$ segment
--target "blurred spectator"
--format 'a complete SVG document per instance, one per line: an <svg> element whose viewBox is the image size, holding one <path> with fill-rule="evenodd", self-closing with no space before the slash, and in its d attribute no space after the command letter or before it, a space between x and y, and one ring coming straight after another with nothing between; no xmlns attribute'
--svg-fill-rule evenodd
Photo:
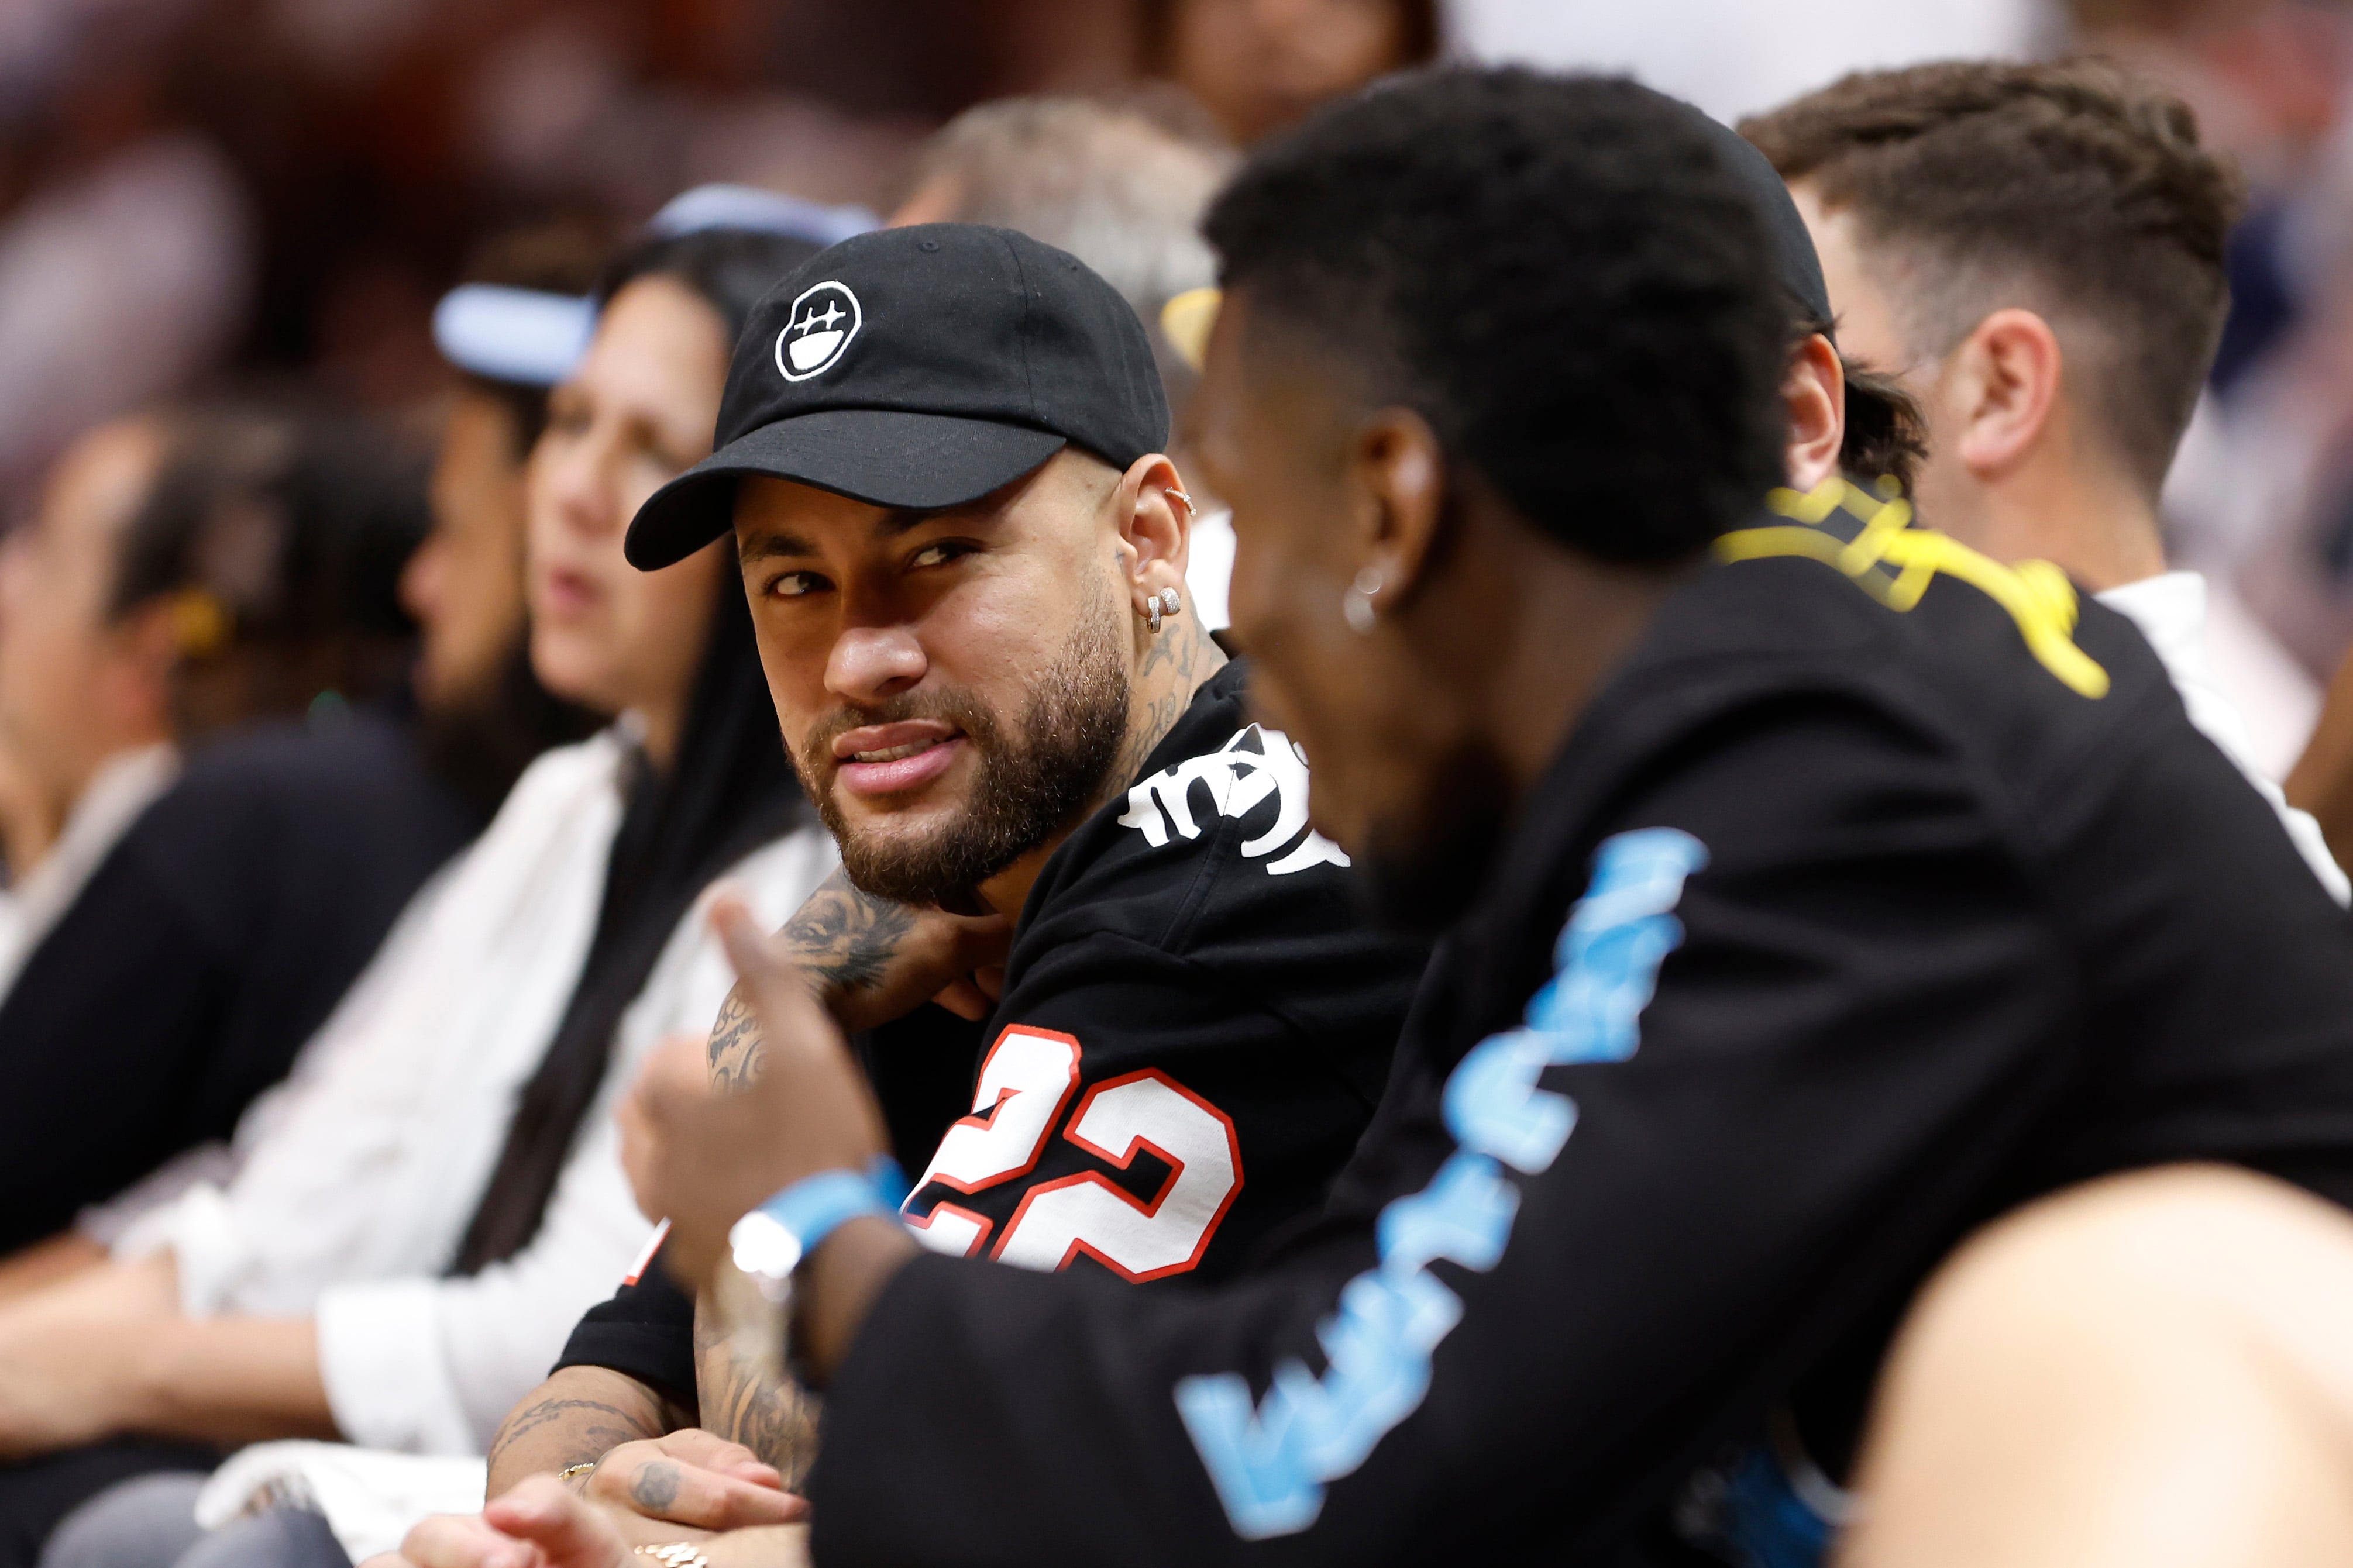
<svg viewBox="0 0 2353 1568"><path fill-rule="evenodd" d="M1435 59L1440 44L1437 0L1140 0L1141 59L1146 75L1174 81L1200 103L1232 141L1244 145L1293 122L1319 105L1351 93L1381 75Z"/></svg>
<svg viewBox="0 0 2353 1568"><path fill-rule="evenodd" d="M1640 5L1592 0L1451 0L1452 40L1461 52L1482 61L1528 63L1550 68L1623 72L1729 122L1826 84L1852 69L1898 66L1933 58L2018 56L2047 44L2052 30L2046 0L1788 0L1770 7L1744 0L1643 0Z"/></svg>
<svg viewBox="0 0 2353 1568"><path fill-rule="evenodd" d="M582 1310L608 1291L646 1234L623 1180L606 1105L656 1040L709 1027L732 979L702 918L704 889L723 876L771 921L783 921L834 866L832 842L799 800L754 648L748 607L723 546L653 574L626 564L622 531L644 495L708 451L729 350L755 298L817 246L776 234L724 229L656 237L631 249L603 281L604 310L589 353L554 393L529 473L527 590L533 664L551 689L623 721L536 762L477 846L416 907L284 1087L239 1128L246 1157L231 1180L200 1185L139 1219L119 1242L114 1263L0 1311L0 1368L39 1369L57 1399L0 1408L0 1450L65 1451L0 1474L0 1563L27 1562L57 1518L121 1477L208 1468L218 1453L185 1444L331 1434L396 1454L295 1447L272 1472L356 1529L390 1498L480 1496L482 1446L513 1400L538 1380ZM91 1530L146 1529L162 1497L169 1547L116 1560L167 1563L195 1541L195 1479L178 1475L131 1488L93 1512ZM164 1401L118 1374L62 1304L101 1322L95 1343L145 1333L171 1345Z"/></svg>
<svg viewBox="0 0 2353 1568"><path fill-rule="evenodd" d="M169 714L169 673L180 652L172 601L165 598L110 616L124 533L155 482L166 437L153 417L101 426L70 448L52 473L39 514L0 544L0 742L12 780L8 823L9 894L0 911L0 994L19 967L26 947L45 934L126 826L168 784L178 769Z"/></svg>
<svg viewBox="0 0 2353 1568"><path fill-rule="evenodd" d="M2312 817L2286 806L2275 779L2253 756L2242 710L2209 664L2208 584L2196 572L2167 569L2158 495L2204 384L2229 307L2224 251L2244 195L2233 170L2201 143L2188 107L2152 84L2104 65L1951 61L1852 76L1740 125L1785 178L1813 236L1847 354L1893 377L1924 409L1931 448L1913 490L1925 521L2000 562L2049 562L2138 626L2163 662L2191 720L2278 814L2290 840L2339 904L2353 895Z"/></svg>
<svg viewBox="0 0 2353 1568"><path fill-rule="evenodd" d="M249 289L251 237L246 205L237 177L216 151L200 140L174 134L142 142L40 192L0 222L0 482L26 480L75 433L183 385L236 341Z"/></svg>
<svg viewBox="0 0 2353 1568"><path fill-rule="evenodd" d="M2234 666L2259 679L2274 700L2247 710L2258 744L2287 767L2312 731L2319 703L2317 678L2335 666L2353 625L2353 133L2343 110L2353 72L2353 21L2340 6L2294 0L2073 0L2078 44L2154 76L2193 104L2205 136L2234 155L2253 184L2252 211L2233 235L2229 257L2234 304L2209 396L2168 484L2165 507L2178 551L2217 584L2215 668L2228 681ZM2343 852L2347 829L2310 766L2299 765L2289 797L2314 806Z"/></svg>
<svg viewBox="0 0 2353 1568"><path fill-rule="evenodd" d="M0 1183L8 1193L0 1248L13 1249L59 1232L84 1205L106 1198L185 1149L227 1135L246 1104L283 1073L422 879L470 835L477 820L426 771L406 732L374 710L403 683L411 644L395 584L425 524L421 475L377 433L315 420L218 412L172 416L108 428L76 450L38 519L10 540L0 570L0 712L17 763L49 785L66 824L58 849L28 876L18 899L15 982L0 1008L0 1071L11 1087L0 1121Z"/></svg>
<svg viewBox="0 0 2353 1568"><path fill-rule="evenodd" d="M511 366L504 374L464 373L449 402L430 489L434 526L400 580L402 599L422 628L415 681L423 719L422 736L430 765L488 816L503 799L526 765L551 745L585 739L597 726L594 715L547 692L530 665L523 588L527 462L546 422L546 384L518 380ZM474 283L570 296L584 295L595 282L601 253L593 237L573 226L548 226L503 235L485 248L468 271Z"/></svg>
<svg viewBox="0 0 2353 1568"><path fill-rule="evenodd" d="M908 196L890 220L895 225L939 221L976 222L1013 228L1074 254L1113 285L1143 320L1166 391L1179 442L1195 374L1160 328L1161 309L1174 296L1214 282L1215 264L1197 229L1201 212L1236 163L1233 153L1212 141L1181 134L1142 109L1076 98L1008 99L966 110L926 142L915 159ZM1208 629L1223 628L1233 547L1230 522L1196 481L1197 516L1190 541L1190 604Z"/></svg>

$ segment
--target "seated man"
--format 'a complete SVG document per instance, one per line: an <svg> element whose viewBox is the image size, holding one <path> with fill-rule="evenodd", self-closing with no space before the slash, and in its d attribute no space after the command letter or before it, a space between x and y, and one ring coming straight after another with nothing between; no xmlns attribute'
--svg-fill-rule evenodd
<svg viewBox="0 0 2353 1568"><path fill-rule="evenodd" d="M2230 303L2223 247L2239 206L2236 177L2198 142L2194 120L2182 103L2097 65L1951 62L1854 76L1742 125L1786 177L1818 244L1846 353L1895 379L1925 409L1931 448L1915 492L1925 519L1999 560L2049 559L2140 627L2167 666L2190 716L2275 808L2301 854L2340 904L2353 895L2311 815L2293 809L2254 759L2256 748L2210 648L2209 585L2198 573L2167 570L2158 498L2213 360Z"/></svg>
<svg viewBox="0 0 2353 1568"><path fill-rule="evenodd" d="M905 1212L934 1250L1134 1280L1230 1279L1275 1229L1315 1206L1366 1126L1426 949L1366 929L1344 856L1306 825L1306 768L1289 740L1243 712L1243 667L1227 661L1189 613L1183 586L1191 506L1167 457L1166 402L1141 323L1115 291L1073 258L1007 229L931 224L860 237L820 255L781 286L742 340L715 456L648 501L630 531L631 559L655 568L735 527L763 660L790 754L841 848L845 870L786 930L844 1026L855 1028L902 1163L920 1174ZM707 1325L699 1377L689 1301L655 1271L587 1315L550 1382L512 1414L492 1453L491 1489L598 1459L621 1440L701 1423L796 1478L808 1459L805 1410ZM640 1449L596 1474L596 1495L661 1514L638 1468L669 1458ZM756 1045L737 1008L712 1037L713 1068L738 1078ZM675 1539L676 1526L644 1521L648 1540ZM939 993L973 1024L923 1004Z"/></svg>
<svg viewBox="0 0 2353 1568"><path fill-rule="evenodd" d="M862 1172L881 1141L852 1061L776 948L733 918L731 943L768 1045L765 1074L743 1093L712 1094L694 1052L664 1054L625 1112L639 1198L672 1216L672 1266L701 1280L724 1251L792 1289L791 1352L826 1396L825 1447L806 1486L817 1563L1611 1562L1810 1561L1891 1323L1962 1236L2027 1198L2113 1170L2191 1160L2242 1165L2353 1200L2353 991L2338 911L2240 773L2192 728L2147 640L2050 570L2011 570L1840 484L1755 513L1780 468L1788 307L1770 289L1763 237L1688 110L1628 83L1493 72L1439 73L1338 108L1260 153L1210 215L1228 291L1205 371L1202 456L1236 510L1235 626L1257 654L1252 700L1315 758L1315 816L1400 915L1449 921L1376 1119L1322 1215L1244 1281L1152 1296L923 1253ZM514 1531L562 1564L626 1561L621 1537L554 1482L536 1482L477 1518L420 1526L405 1554L431 1567L515 1552Z"/></svg>

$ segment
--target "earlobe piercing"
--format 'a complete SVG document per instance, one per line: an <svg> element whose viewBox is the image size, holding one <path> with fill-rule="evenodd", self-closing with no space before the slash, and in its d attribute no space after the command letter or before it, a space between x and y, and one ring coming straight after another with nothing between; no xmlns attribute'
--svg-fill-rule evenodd
<svg viewBox="0 0 2353 1568"><path fill-rule="evenodd" d="M1367 566L1358 573L1351 586L1343 594L1342 607L1344 619L1350 628L1360 636L1370 635L1377 619L1372 598L1380 592L1385 584L1383 574L1377 567Z"/></svg>
<svg viewBox="0 0 2353 1568"><path fill-rule="evenodd" d="M1146 599L1146 616L1148 630L1156 636L1161 630L1164 616L1174 616L1181 608L1181 601L1175 588L1167 588Z"/></svg>

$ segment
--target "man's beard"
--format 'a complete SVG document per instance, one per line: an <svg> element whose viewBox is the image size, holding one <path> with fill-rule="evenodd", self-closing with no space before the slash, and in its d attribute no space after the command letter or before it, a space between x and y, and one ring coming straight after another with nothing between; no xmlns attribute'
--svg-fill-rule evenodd
<svg viewBox="0 0 2353 1568"><path fill-rule="evenodd" d="M1412 823L1375 823L1356 865L1377 921L1392 930L1423 937L1440 933L1469 910L1490 879L1515 814L1507 773L1500 759L1480 749L1463 748L1438 767Z"/></svg>
<svg viewBox="0 0 2353 1568"><path fill-rule="evenodd" d="M838 716L805 742L799 766L805 786L839 846L844 871L856 886L871 896L921 907L961 902L970 890L1075 820L1092 805L1120 751L1129 721L1130 689L1115 616L1103 603L1082 617L1054 664L1040 677L1011 733L970 694L952 689L911 693ZM956 819L919 840L862 832L848 820L832 791L813 783L830 776L831 741L849 729L920 719L940 719L957 726L972 746L978 765L968 805Z"/></svg>

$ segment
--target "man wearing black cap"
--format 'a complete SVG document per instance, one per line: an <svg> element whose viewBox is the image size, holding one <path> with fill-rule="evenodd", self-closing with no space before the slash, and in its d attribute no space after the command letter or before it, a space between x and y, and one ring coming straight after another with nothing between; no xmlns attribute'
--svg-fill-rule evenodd
<svg viewBox="0 0 2353 1568"><path fill-rule="evenodd" d="M653 570L733 530L785 742L842 850L844 869L786 929L842 1025L854 1029L913 1189L904 1213L936 1251L1136 1279L1229 1278L1272 1229L1313 1206L1365 1127L1426 949L1365 926L1339 850L1306 825L1304 762L1288 740L1243 713L1242 677L1187 613L1183 585L1190 505L1168 458L1162 384L1141 324L1115 290L1069 256L1008 230L943 224L863 235L818 256L762 306L737 351L713 457L654 495L631 526L630 559ZM686 1299L654 1270L584 1320L551 1384L517 1411L493 1457L492 1487L603 1456L619 1437L696 1424L744 1442L789 1473L807 1462L803 1416L790 1392L734 1364L718 1344L697 1365ZM697 1438L614 1458L592 1482L597 1495L645 1511L642 1468L712 1451ZM732 1005L711 1045L712 1070L729 1079L748 1071L758 1042Z"/></svg>

